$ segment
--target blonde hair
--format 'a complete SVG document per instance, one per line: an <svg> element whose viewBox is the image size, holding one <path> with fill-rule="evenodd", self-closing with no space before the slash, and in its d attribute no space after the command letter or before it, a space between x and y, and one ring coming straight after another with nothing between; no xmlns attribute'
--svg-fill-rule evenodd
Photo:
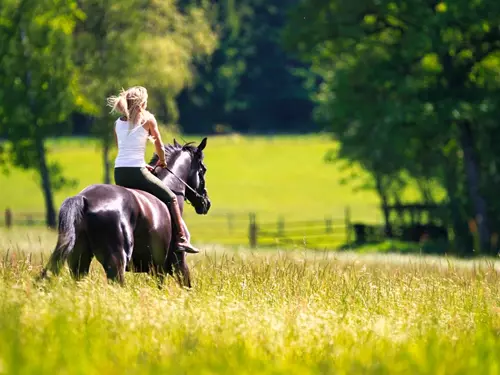
<svg viewBox="0 0 500 375"><path fill-rule="evenodd" d="M139 86L135 86L125 90L122 89L119 95L107 98L107 104L112 108L111 113L118 112L125 116L129 122L131 129L137 125L143 120L141 110L143 105L147 102L148 96L146 88Z"/></svg>

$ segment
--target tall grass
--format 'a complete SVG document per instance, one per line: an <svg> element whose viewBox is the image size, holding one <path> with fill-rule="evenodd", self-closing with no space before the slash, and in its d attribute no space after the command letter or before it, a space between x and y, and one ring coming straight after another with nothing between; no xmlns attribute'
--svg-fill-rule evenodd
<svg viewBox="0 0 500 375"><path fill-rule="evenodd" d="M280 252L232 250L212 246L199 255L189 257L195 286L188 292L169 279L161 291L149 276L128 274L124 288L106 283L101 267L95 264L89 277L80 283L73 282L66 271L60 278L36 284L32 278L40 271L40 251L53 247L53 235L44 233L6 233L1 232L0 241L0 374L123 374L174 373L303 374L307 373L364 374L495 374L500 370L500 324L498 263L487 261L471 261L426 257L337 254L310 251Z"/></svg>

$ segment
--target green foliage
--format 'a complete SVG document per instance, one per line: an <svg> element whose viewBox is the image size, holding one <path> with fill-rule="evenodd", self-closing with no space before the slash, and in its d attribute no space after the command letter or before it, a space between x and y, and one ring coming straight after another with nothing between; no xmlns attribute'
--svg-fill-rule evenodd
<svg viewBox="0 0 500 375"><path fill-rule="evenodd" d="M289 0L278 3L260 0L226 0L218 2L213 22L218 25L220 42L212 57L198 67L199 75L194 86L185 90L179 99L179 105L181 112L180 123L186 131L193 132L221 131L226 126L236 131L264 132L270 130L290 131L303 130L311 130L310 118L311 104L307 91L303 86L304 78L294 74L297 70L304 69L304 65L293 59L281 46L281 34L288 9L298 1Z"/></svg>
<svg viewBox="0 0 500 375"><path fill-rule="evenodd" d="M29 142L39 134L52 134L57 131L59 124L64 122L73 109L73 98L75 86L75 79L71 57L72 45L72 32L76 22L81 13L75 9L76 3L72 1L52 1L10 0L3 3L1 17L6 27L1 29L4 52L1 59L2 69L1 112L2 127L10 140L23 140L21 147L30 148Z"/></svg>
<svg viewBox="0 0 500 375"><path fill-rule="evenodd" d="M0 127L0 133L5 134L10 143L9 152L9 162L19 167L35 169L39 173L40 185L44 193L48 225L55 226L55 217L52 199L52 189L61 188L65 179L55 173L59 170L57 165L49 165L46 159L44 139L48 136L56 134L72 112L76 86L76 79L73 61L71 57L73 45L72 34L76 23L82 15L77 7L76 0L8 0L3 2L0 11L0 39L2 43L2 53L0 63ZM57 184L51 184L50 172L54 173L52 181L57 180Z"/></svg>
<svg viewBox="0 0 500 375"><path fill-rule="evenodd" d="M35 167L38 162L34 143L37 138L56 133L73 109L73 99L75 87L75 79L71 57L72 45L71 35L76 21L81 14L75 9L76 3L72 1L53 1L10 0L4 1L0 15L4 27L0 29L3 52L1 61L0 118L0 128L14 144L11 150L15 161L24 168Z"/></svg>
<svg viewBox="0 0 500 375"><path fill-rule="evenodd" d="M439 180L448 192L448 202L455 221L464 223L472 217L478 221L482 249L488 252L491 229L498 228L497 213L499 207L489 180L496 174L498 153L485 151L480 145L498 136L500 127L485 124L498 116L498 103L494 92L498 89L498 74L500 43L500 5L494 1L458 1L451 3L424 2L408 0L402 2L357 0L348 2L333 0L319 0L310 2L302 2L292 13L286 34L287 47L301 55L304 60L313 64L313 69L323 79L315 98L318 104L316 115L319 121L329 128L341 145L339 154L343 159L360 164L373 175L374 180L401 181L401 176L407 174L422 181ZM478 160L487 160L488 167L480 165ZM460 205L464 209L460 214L457 209Z"/></svg>
<svg viewBox="0 0 500 375"><path fill-rule="evenodd" d="M387 374L494 374L499 366L500 339L497 333L499 328L500 283L496 272L497 262L482 260L471 262L443 258L341 254L319 254L315 252L235 252L220 248L209 249L206 253L187 257L193 270L194 286L191 291L181 290L170 277L163 290L158 289L153 279L145 275L126 274L127 286L107 285L102 267L95 264L88 279L78 283L71 281L67 272L50 282L33 284L33 278L41 269L40 254L54 245L55 237L52 233L23 232L11 234L0 233L0 367L3 373L128 374L189 373L203 374ZM10 247L18 250L6 254Z"/></svg>
<svg viewBox="0 0 500 375"><path fill-rule="evenodd" d="M80 6L87 16L79 26L75 35L77 42L76 58L80 65L83 110L99 119L105 116L107 109L103 104L107 95L117 92L120 88L135 85L144 85L153 92L152 105L161 108L167 101L171 101L192 79L193 74L192 65L193 61L211 53L215 47L216 36L207 20L207 10L201 7L190 7L183 13L178 9L175 1L148 0L144 1L132 0L108 1L83 0ZM166 114L171 116L168 120L176 120L175 114Z"/></svg>
<svg viewBox="0 0 500 375"><path fill-rule="evenodd" d="M80 111L93 117L94 131L101 138L103 146L104 181L109 183L110 177L109 149L113 139L113 121L106 106L105 99L121 89L136 85L144 86L149 90L150 104L159 119L167 123L174 123L178 117L175 98L182 89L193 80L193 62L210 54L216 46L216 36L207 18L208 10L200 6L190 6L182 13L174 0L83 0L79 3L86 17L78 26L75 36L76 41L75 58L79 65L81 94L79 98Z"/></svg>

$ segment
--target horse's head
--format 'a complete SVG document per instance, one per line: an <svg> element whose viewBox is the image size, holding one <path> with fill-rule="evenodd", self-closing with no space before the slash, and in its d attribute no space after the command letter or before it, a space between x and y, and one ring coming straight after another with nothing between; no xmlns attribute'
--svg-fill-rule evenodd
<svg viewBox="0 0 500 375"><path fill-rule="evenodd" d="M191 149L191 164L186 183L194 190L186 189L185 193L188 200L194 207L198 214L207 214L211 206L211 202L209 198L206 188L205 176L207 169L204 163L204 156L203 151L207 144L207 138L205 137L197 147Z"/></svg>
<svg viewBox="0 0 500 375"><path fill-rule="evenodd" d="M171 189L176 193L182 192L185 197L193 206L198 214L207 214L211 206L211 202L206 189L205 174L207 169L204 163L204 156L203 152L207 143L207 138L204 138L198 146L189 143L182 146L174 139L174 145L165 145L166 159L167 166L173 174L165 169L156 168L156 175ZM155 166L158 160L156 153L150 163L150 166Z"/></svg>

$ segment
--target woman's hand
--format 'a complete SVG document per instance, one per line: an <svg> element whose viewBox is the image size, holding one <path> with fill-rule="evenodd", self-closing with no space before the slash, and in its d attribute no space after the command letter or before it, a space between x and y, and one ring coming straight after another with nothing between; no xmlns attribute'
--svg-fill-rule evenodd
<svg viewBox="0 0 500 375"><path fill-rule="evenodd" d="M166 164L165 160L162 160L160 158L156 164L156 167L166 168L167 167Z"/></svg>

